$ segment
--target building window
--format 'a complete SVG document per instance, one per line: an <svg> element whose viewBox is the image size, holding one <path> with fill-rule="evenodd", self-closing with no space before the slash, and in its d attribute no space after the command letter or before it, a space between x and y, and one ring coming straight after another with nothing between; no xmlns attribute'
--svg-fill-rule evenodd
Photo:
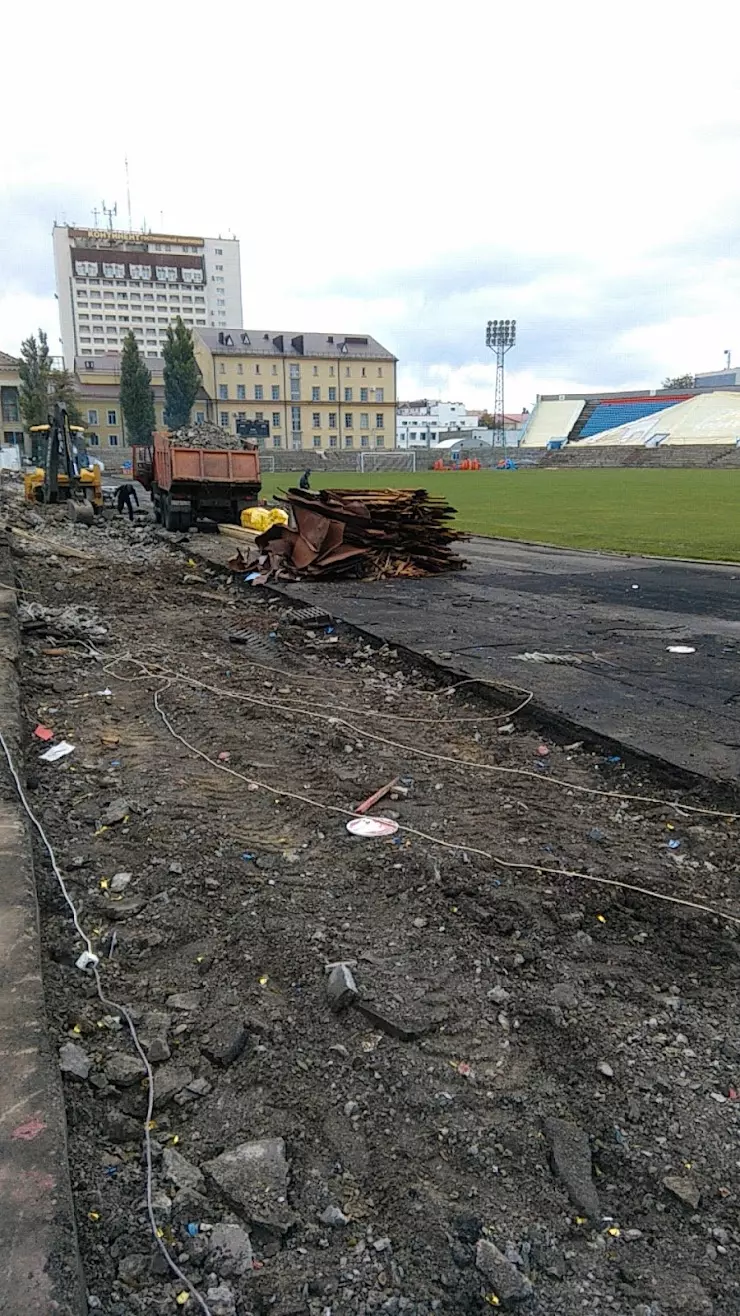
<svg viewBox="0 0 740 1316"><path fill-rule="evenodd" d="M263 385L255 385L254 393L256 401L263 401Z"/></svg>
<svg viewBox="0 0 740 1316"><path fill-rule="evenodd" d="M345 448L353 448L353 440L352 436L346 436L344 442Z"/></svg>
<svg viewBox="0 0 740 1316"><path fill-rule="evenodd" d="M259 363L255 364L255 372L258 376L261 372L261 369Z"/></svg>
<svg viewBox="0 0 740 1316"><path fill-rule="evenodd" d="M300 365L296 363L291 363L289 368L290 374L290 379L296 379L300 378Z"/></svg>
<svg viewBox="0 0 740 1316"><path fill-rule="evenodd" d="M346 377L350 377L351 373L351 369L348 365L345 368L345 375Z"/></svg>
<svg viewBox="0 0 740 1316"><path fill-rule="evenodd" d="M226 372L226 368L225 364L222 360L219 365L219 373L221 374L225 374Z"/></svg>
<svg viewBox="0 0 740 1316"><path fill-rule="evenodd" d="M219 384L219 399L224 400L228 399L228 384Z"/></svg>
<svg viewBox="0 0 740 1316"><path fill-rule="evenodd" d="M345 387L344 392L344 402L352 402L353 398L353 392L351 387Z"/></svg>
<svg viewBox="0 0 740 1316"><path fill-rule="evenodd" d="M274 401L278 401L280 397L280 390L278 385L271 385L271 399Z"/></svg>
<svg viewBox="0 0 740 1316"><path fill-rule="evenodd" d="M279 428L281 424L281 419L279 411L278 413L272 413L272 422L273 428Z"/></svg>
<svg viewBox="0 0 740 1316"><path fill-rule="evenodd" d="M108 418L107 422L109 426L110 425L117 425L117 417L115 409L110 409L107 414Z"/></svg>
<svg viewBox="0 0 740 1316"><path fill-rule="evenodd" d="M220 424L222 428L228 428L229 424L229 412L220 412Z"/></svg>
<svg viewBox="0 0 740 1316"><path fill-rule="evenodd" d="M241 375L243 374L243 363L239 362L237 365L237 373Z"/></svg>
<svg viewBox="0 0 740 1316"><path fill-rule="evenodd" d="M328 400L331 402L336 402L337 398L335 397L337 392L336 387L329 387L328 392Z"/></svg>
<svg viewBox="0 0 740 1316"><path fill-rule="evenodd" d="M274 364L273 363L271 372L274 376L278 374L278 368L276 364Z"/></svg>
<svg viewBox="0 0 740 1316"><path fill-rule="evenodd" d="M119 440L117 434L111 434L108 438L108 442L109 446L113 447L114 446L118 446Z"/></svg>
<svg viewBox="0 0 740 1316"><path fill-rule="evenodd" d="M244 384L238 384L237 387L237 400L246 400L246 389Z"/></svg>
<svg viewBox="0 0 740 1316"><path fill-rule="evenodd" d="M361 448L369 448L369 436L361 436Z"/></svg>
<svg viewBox="0 0 740 1316"><path fill-rule="evenodd" d="M321 424L320 413L314 412L312 415L312 424L315 429L321 428Z"/></svg>
<svg viewBox="0 0 740 1316"><path fill-rule="evenodd" d="M301 412L300 407L294 405L291 409L291 427L293 432L300 432L301 428Z"/></svg>
<svg viewBox="0 0 740 1316"><path fill-rule="evenodd" d="M214 254L217 255L223 255L223 249L219 248L214 248Z"/></svg>
<svg viewBox="0 0 740 1316"><path fill-rule="evenodd" d="M368 402L368 388L361 388L360 393L360 402Z"/></svg>
<svg viewBox="0 0 740 1316"><path fill-rule="evenodd" d="M87 414L88 420L88 424L96 426L98 425L98 413L97 409L90 409Z"/></svg>
<svg viewBox="0 0 740 1316"><path fill-rule="evenodd" d="M353 428L353 413L345 413L344 418L344 422L345 428Z"/></svg>
<svg viewBox="0 0 740 1316"><path fill-rule="evenodd" d="M313 444L314 448L321 448L321 435L313 435Z"/></svg>
<svg viewBox="0 0 740 1316"><path fill-rule="evenodd" d="M338 445L338 440L336 436L330 436L329 443L330 448L336 448Z"/></svg>
<svg viewBox="0 0 740 1316"><path fill-rule="evenodd" d="M378 377L382 377L383 372L382 367L378 367Z"/></svg>
<svg viewBox="0 0 740 1316"><path fill-rule="evenodd" d="M302 444L300 435L295 435L294 433L292 440L292 446L293 450L299 450L302 448Z"/></svg>
<svg viewBox="0 0 740 1316"><path fill-rule="evenodd" d="M255 420L260 421L260 422L264 420L264 415L263 411L259 410L255 412Z"/></svg>
<svg viewBox="0 0 740 1316"><path fill-rule="evenodd" d="M320 387L312 387L312 401L317 402L315 401L320 401Z"/></svg>
<svg viewBox="0 0 740 1316"><path fill-rule="evenodd" d="M329 412L329 416L328 421L330 429L335 429L337 426L337 412Z"/></svg>
<svg viewBox="0 0 740 1316"><path fill-rule="evenodd" d="M366 368L363 366L361 370L361 373L364 378L366 375Z"/></svg>
<svg viewBox="0 0 740 1316"><path fill-rule="evenodd" d="M94 433L87 436L87 441L90 446L99 446L100 440L98 434Z"/></svg>
<svg viewBox="0 0 740 1316"><path fill-rule="evenodd" d="M215 269L219 271L223 271L224 268L222 264L216 264Z"/></svg>
<svg viewBox="0 0 740 1316"><path fill-rule="evenodd" d="M279 436L273 436L273 448L282 448L282 438Z"/></svg>
<svg viewBox="0 0 740 1316"><path fill-rule="evenodd" d="M329 370L329 374L330 376L334 376L335 372L334 366L330 364Z"/></svg>
<svg viewBox="0 0 740 1316"><path fill-rule="evenodd" d="M196 411L196 424L201 424L205 423L205 413L202 411Z"/></svg>
<svg viewBox="0 0 740 1316"><path fill-rule="evenodd" d="M384 388L376 388L375 393L375 399L376 403L384 403Z"/></svg>
<svg viewBox="0 0 740 1316"><path fill-rule="evenodd" d="M377 436L375 442L376 448L385 448L385 436Z"/></svg>
<svg viewBox="0 0 740 1316"><path fill-rule="evenodd" d="M376 413L376 429L380 429L384 428L384 413Z"/></svg>
<svg viewBox="0 0 740 1316"><path fill-rule="evenodd" d="M360 413L360 429L369 429L369 413Z"/></svg>

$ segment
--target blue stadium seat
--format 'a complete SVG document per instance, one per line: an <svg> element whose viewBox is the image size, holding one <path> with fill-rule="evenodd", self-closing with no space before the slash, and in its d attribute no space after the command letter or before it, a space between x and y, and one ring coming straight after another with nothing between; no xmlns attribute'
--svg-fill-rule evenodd
<svg viewBox="0 0 740 1316"><path fill-rule="evenodd" d="M669 400L647 399L638 401L621 403L603 403L598 405L586 422L578 438L584 439L607 431L675 405L680 399Z"/></svg>

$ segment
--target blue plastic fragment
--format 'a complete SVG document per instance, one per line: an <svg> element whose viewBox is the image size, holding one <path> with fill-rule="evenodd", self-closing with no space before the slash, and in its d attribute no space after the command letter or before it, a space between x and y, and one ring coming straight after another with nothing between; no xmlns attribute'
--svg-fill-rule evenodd
<svg viewBox="0 0 740 1316"><path fill-rule="evenodd" d="M244 581L248 583L258 578L259 576L259 572L255 571L244 576Z"/></svg>
<svg viewBox="0 0 740 1316"><path fill-rule="evenodd" d="M273 631L272 631L270 632L269 633L269 638L273 639L277 638L277 632Z"/></svg>
<svg viewBox="0 0 740 1316"><path fill-rule="evenodd" d="M613 755L607 757L605 761L609 763L621 763L621 757L617 755Z"/></svg>
<svg viewBox="0 0 740 1316"><path fill-rule="evenodd" d="M115 1178L117 1174L118 1167L114 1165L106 1166L104 1172L107 1178Z"/></svg>
<svg viewBox="0 0 740 1316"><path fill-rule="evenodd" d="M199 1225L194 1222L189 1222L187 1225L187 1231L190 1237L194 1237L198 1235L199 1229Z"/></svg>
<svg viewBox="0 0 740 1316"><path fill-rule="evenodd" d="M681 843L680 840L675 839L668 842L668 848L672 850L677 850L680 846Z"/></svg>
<svg viewBox="0 0 740 1316"><path fill-rule="evenodd" d="M255 853L249 852L243 852L241 856L244 861L253 861L256 857Z"/></svg>
<svg viewBox="0 0 740 1316"><path fill-rule="evenodd" d="M327 625L324 629L324 633L328 635L334 633L335 629L332 625Z"/></svg>

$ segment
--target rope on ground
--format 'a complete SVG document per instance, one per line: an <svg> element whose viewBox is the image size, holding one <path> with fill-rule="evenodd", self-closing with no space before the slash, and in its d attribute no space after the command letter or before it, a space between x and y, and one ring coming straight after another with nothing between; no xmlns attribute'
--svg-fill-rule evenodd
<svg viewBox="0 0 740 1316"><path fill-rule="evenodd" d="M143 1133L146 1163L146 1192L147 1212L152 1235L173 1274L185 1287L198 1304L205 1316L212 1316L210 1309L198 1291L191 1283L168 1250L156 1221L153 1203L153 1173L150 1125L152 1121L154 1096L154 1074L150 1063L142 1047L134 1022L128 1009L105 995L92 942L80 924L78 912L64 879L53 848L43 827L30 806L12 756L4 737L0 731L0 743L20 802L30 822L35 829L48 856L57 882L70 911L74 927L89 956L98 996L103 1006L110 1012L118 1014L125 1019L134 1046L145 1068L148 1087L147 1110Z"/></svg>
<svg viewBox="0 0 740 1316"><path fill-rule="evenodd" d="M112 660L104 666L104 671L115 678L125 681L137 678L121 677L114 669L118 662L129 662L139 667L141 674L156 680L163 678L200 688L221 696L266 707L271 711L291 714L300 713L305 716L346 727L359 737L398 749L406 753L468 769L508 776L523 777L544 784L598 797L640 803L734 821L740 819L740 814L646 796L618 791L610 791L578 784L546 774L541 774L528 769L505 767L438 753L376 735L340 717L319 713L308 707L286 706L275 700L218 687L189 676L163 667L158 671L152 670L129 653Z"/></svg>
<svg viewBox="0 0 740 1316"><path fill-rule="evenodd" d="M400 831L446 849L485 857L502 869L532 871L556 878L565 877L632 892L667 903L691 909L740 926L740 917L723 912L701 902L691 901L618 880L567 870L505 860L492 853L464 843L450 842L407 825L397 824ZM174 726L161 704L160 697L173 684L169 681L153 694L154 707L171 735L192 753L213 767L275 796L291 799L321 810L350 818L360 816L353 810L319 801L303 794L296 793L249 776L214 759L203 750L189 742Z"/></svg>

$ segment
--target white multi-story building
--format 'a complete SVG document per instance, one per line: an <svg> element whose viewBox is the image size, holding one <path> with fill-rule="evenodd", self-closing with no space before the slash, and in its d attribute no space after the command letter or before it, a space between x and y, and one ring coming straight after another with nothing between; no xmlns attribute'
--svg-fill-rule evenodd
<svg viewBox="0 0 740 1316"><path fill-rule="evenodd" d="M433 446L443 434L448 437L450 432L475 429L478 425L479 413L468 411L462 403L425 399L398 403L396 427L396 446L401 449Z"/></svg>
<svg viewBox="0 0 740 1316"><path fill-rule="evenodd" d="M127 332L132 330L143 355L161 357L167 326L179 315L189 327L216 328L243 323L239 240L206 238L54 225L53 238L56 283L65 365L73 369L75 358L119 352Z"/></svg>

